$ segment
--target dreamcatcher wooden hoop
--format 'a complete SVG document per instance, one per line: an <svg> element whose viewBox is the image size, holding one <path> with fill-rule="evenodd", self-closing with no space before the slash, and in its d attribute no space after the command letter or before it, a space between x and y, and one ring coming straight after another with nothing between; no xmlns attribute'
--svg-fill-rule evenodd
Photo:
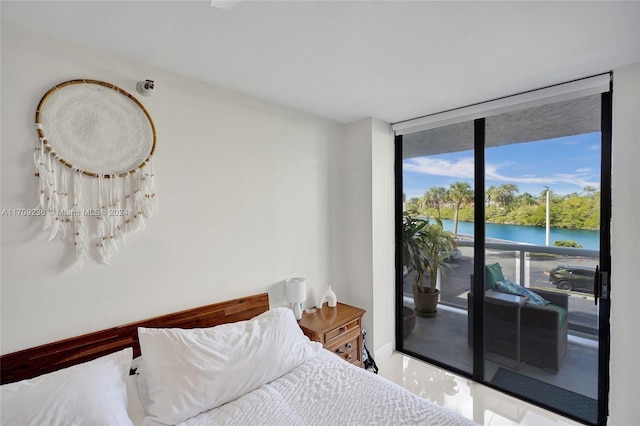
<svg viewBox="0 0 640 426"><path fill-rule="evenodd" d="M144 168L156 150L156 131L154 123L146 108L132 95L117 86L103 81L86 79L77 79L61 83L51 88L42 98L37 108L35 118L36 128L39 138L44 141L44 148L60 162L71 169L81 170L84 175L95 177L104 176L108 178L115 174L123 177L128 173L134 173L138 169ZM91 115L100 112L107 112L111 115L122 120L127 120L133 117L118 114L118 112L127 113L127 108L115 109L107 104L117 99L121 100L120 108L126 104L135 105L145 117L150 127L152 138L151 147L147 155L137 166L126 171L114 171L109 174L106 170L101 173L89 170L81 164L74 165L73 158L65 158L55 151L54 147L56 143L66 143L68 139L76 136L70 133L46 136L42 122L47 113L45 108L49 99L58 95L62 95L73 85L93 85L96 93L103 87L114 91L123 97L103 98L104 102L96 105L104 111L86 111L85 118L91 118ZM76 116L68 118L80 118L77 109L67 114ZM74 102L76 109L80 105L76 96ZM68 107L69 103L62 99L63 103ZM50 140L53 139L53 146ZM57 136L61 138L56 140Z"/></svg>
<svg viewBox="0 0 640 426"><path fill-rule="evenodd" d="M86 216L95 217L95 233L97 253L102 263L107 263L118 250L117 240L132 231L144 228L144 218L151 218L156 208L152 159L156 146L156 132L154 123L145 107L132 95L115 85L98 80L76 79L57 84L44 94L36 110L35 125L40 143L35 149L34 160L38 182L38 207L46 218L42 229L50 230L49 241L59 236L75 245L75 266L80 267L88 252L88 239L93 237L92 227L86 225ZM97 178L97 200L87 203L82 200L82 176Z"/></svg>

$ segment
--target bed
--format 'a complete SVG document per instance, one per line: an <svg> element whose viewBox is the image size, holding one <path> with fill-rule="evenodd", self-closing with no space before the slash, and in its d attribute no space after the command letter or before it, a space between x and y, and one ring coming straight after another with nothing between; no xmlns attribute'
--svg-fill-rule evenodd
<svg viewBox="0 0 640 426"><path fill-rule="evenodd" d="M472 425L472 421L430 402L375 374L346 362L303 335L289 308L269 308L268 295L265 293L170 314L48 344L1 356L1 424L12 424L199 425L236 424L240 425L383 424Z"/></svg>

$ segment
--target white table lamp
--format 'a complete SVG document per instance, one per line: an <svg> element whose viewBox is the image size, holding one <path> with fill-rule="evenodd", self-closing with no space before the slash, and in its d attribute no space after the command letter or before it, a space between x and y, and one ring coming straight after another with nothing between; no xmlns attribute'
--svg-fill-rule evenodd
<svg viewBox="0 0 640 426"><path fill-rule="evenodd" d="M297 320L301 319L303 308L302 303L306 301L307 297L306 288L306 278L291 278L287 280L287 297L288 301L292 304L292 309Z"/></svg>

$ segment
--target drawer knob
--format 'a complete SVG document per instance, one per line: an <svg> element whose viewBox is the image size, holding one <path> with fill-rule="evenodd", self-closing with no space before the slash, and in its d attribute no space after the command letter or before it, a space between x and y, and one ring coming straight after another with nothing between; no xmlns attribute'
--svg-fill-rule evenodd
<svg viewBox="0 0 640 426"><path fill-rule="evenodd" d="M353 358L351 354L349 354L347 358L349 361L352 361Z"/></svg>
<svg viewBox="0 0 640 426"><path fill-rule="evenodd" d="M350 341L349 343L346 344L346 348L348 351L352 349L352 345Z"/></svg>
<svg viewBox="0 0 640 426"><path fill-rule="evenodd" d="M340 326L339 331L340 333L344 333L347 329L347 327L345 326L341 327Z"/></svg>
<svg viewBox="0 0 640 426"><path fill-rule="evenodd" d="M342 354L346 352L342 351L339 347L335 352L338 354Z"/></svg>

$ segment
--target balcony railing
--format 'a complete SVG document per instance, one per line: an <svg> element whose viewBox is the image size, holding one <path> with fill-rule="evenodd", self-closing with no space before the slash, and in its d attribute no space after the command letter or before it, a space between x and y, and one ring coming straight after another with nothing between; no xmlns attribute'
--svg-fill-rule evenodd
<svg viewBox="0 0 640 426"><path fill-rule="evenodd" d="M516 257L518 265L516 277L516 281L527 287L531 286L530 274L526 274L527 264L527 253L533 253L551 255L562 256L572 259L579 259L580 263L587 259L593 259L596 265L599 259L599 251L595 250L578 248L549 246L544 246L521 243L515 243L497 242L485 241L485 249L518 252ZM474 240L462 239L458 242L458 247L474 247Z"/></svg>
<svg viewBox="0 0 640 426"><path fill-rule="evenodd" d="M584 289L572 291L557 289L550 280L549 273L552 268L561 265L586 266L595 267L599 261L599 250L543 246L528 244L499 241L485 241L485 264L500 262L504 276L526 287L542 289L569 293L569 328L573 334L588 337L597 335L597 310L593 301L593 294ZM466 296L470 289L470 277L473 272L474 256L473 258L474 240L462 237L458 242L458 247L462 253L462 258L449 262L450 268L441 279L440 289L441 291L440 302L442 306L466 311L467 306ZM412 287L405 282L404 293L407 299L412 298Z"/></svg>

